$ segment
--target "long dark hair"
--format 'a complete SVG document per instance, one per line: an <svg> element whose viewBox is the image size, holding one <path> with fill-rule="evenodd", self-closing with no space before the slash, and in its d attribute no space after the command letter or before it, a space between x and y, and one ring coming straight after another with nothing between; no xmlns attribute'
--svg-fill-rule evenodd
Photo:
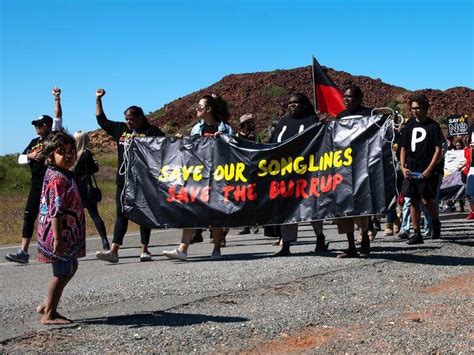
<svg viewBox="0 0 474 355"><path fill-rule="evenodd" d="M207 104L211 107L214 118L218 121L222 121L226 123L227 123L229 118L230 118L230 115L227 102L220 97L219 95L214 94L210 95L205 95L200 98L206 100L206 104Z"/></svg>

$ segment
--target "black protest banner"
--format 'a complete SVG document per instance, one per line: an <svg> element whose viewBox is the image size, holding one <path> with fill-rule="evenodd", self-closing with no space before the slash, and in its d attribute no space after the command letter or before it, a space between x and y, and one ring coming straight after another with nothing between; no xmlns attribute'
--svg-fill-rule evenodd
<svg viewBox="0 0 474 355"><path fill-rule="evenodd" d="M388 119L383 115L353 120L342 120L328 124L318 123L288 141L276 144L258 144L227 136L218 137L150 138L133 139L128 149L126 180L124 196L124 211L132 221L151 228L228 227L281 224L349 216L366 215L384 212L396 193L390 143L386 139L387 130L382 128Z"/></svg>

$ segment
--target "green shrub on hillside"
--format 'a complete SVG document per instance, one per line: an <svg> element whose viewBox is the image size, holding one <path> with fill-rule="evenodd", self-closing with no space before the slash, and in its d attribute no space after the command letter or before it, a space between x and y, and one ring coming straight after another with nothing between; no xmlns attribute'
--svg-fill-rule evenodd
<svg viewBox="0 0 474 355"><path fill-rule="evenodd" d="M28 165L19 165L17 161L18 157L18 154L13 154L11 155L0 156L0 191L4 192L15 191L27 191L29 187L30 183L31 174Z"/></svg>
<svg viewBox="0 0 474 355"><path fill-rule="evenodd" d="M402 108L401 105L402 103L396 99L391 101L387 104L387 108L388 107L395 111L401 112Z"/></svg>
<svg viewBox="0 0 474 355"><path fill-rule="evenodd" d="M287 94L287 89L283 87L276 85L271 84L267 86L264 89L265 94L273 98L277 98L283 96Z"/></svg>

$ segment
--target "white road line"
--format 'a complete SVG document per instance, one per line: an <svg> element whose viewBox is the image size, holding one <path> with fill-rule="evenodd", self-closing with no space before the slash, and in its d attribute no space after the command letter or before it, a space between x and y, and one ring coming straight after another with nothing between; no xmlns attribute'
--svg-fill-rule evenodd
<svg viewBox="0 0 474 355"><path fill-rule="evenodd" d="M155 234L165 233L168 232L172 231L176 231L176 229L165 229L163 230L152 230L152 235ZM13 249L15 250L19 248L19 244L12 246L8 246L0 247L0 250L8 250ZM138 232L136 233L130 233L125 235L125 237L130 236L137 236L141 234ZM87 237L87 240L100 240L100 237ZM33 243L29 245L32 247L36 247L37 245L37 243Z"/></svg>

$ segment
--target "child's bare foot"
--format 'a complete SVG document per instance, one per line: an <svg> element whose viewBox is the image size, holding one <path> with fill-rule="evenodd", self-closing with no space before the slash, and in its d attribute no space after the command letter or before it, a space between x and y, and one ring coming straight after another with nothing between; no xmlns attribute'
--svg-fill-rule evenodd
<svg viewBox="0 0 474 355"><path fill-rule="evenodd" d="M73 323L74 321L62 315L57 312L55 314L55 318L67 320L69 323Z"/></svg>
<svg viewBox="0 0 474 355"><path fill-rule="evenodd" d="M44 325L50 325L65 324L69 324L73 323L73 321L63 316L56 312L48 314L44 314L41 320L39 321Z"/></svg>
<svg viewBox="0 0 474 355"><path fill-rule="evenodd" d="M40 321L42 325L56 325L67 324L71 324L72 322L72 321L67 319L61 318L53 318L51 319L43 317Z"/></svg>

